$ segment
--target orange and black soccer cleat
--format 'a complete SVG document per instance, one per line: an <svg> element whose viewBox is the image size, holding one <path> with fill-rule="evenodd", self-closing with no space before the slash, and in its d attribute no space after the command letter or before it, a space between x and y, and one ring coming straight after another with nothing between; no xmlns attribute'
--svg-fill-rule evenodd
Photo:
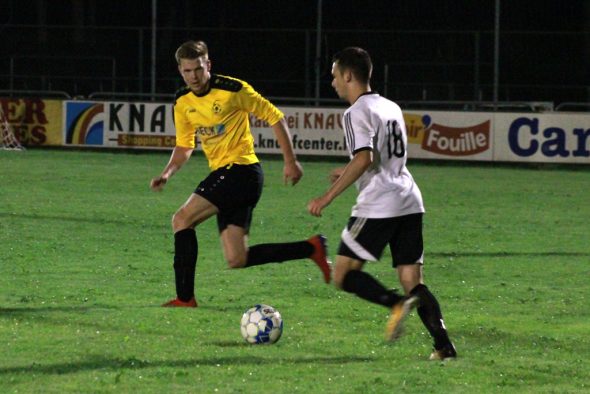
<svg viewBox="0 0 590 394"><path fill-rule="evenodd" d="M449 342L449 344L440 349L435 349L430 356L428 360L435 361L443 361L452 360L456 359L457 355L456 350L453 344Z"/></svg>
<svg viewBox="0 0 590 394"><path fill-rule="evenodd" d="M405 297L393 306L390 317L387 324L386 329L385 339L388 341L394 341L399 338L402 334L404 329L403 326L403 322L410 312L416 305L418 302L418 297L414 296Z"/></svg>

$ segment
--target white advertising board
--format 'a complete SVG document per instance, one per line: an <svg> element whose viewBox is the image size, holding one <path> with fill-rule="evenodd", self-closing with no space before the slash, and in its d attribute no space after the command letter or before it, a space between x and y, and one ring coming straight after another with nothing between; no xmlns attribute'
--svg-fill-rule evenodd
<svg viewBox="0 0 590 394"><path fill-rule="evenodd" d="M508 113L444 111L404 111L408 135L408 153L411 158L426 159L554 163L590 163L590 115L573 113ZM63 101L64 144L75 146L101 146L110 148L141 149L169 149L175 146L175 135L172 103L148 103ZM342 115L345 108L297 107L281 107L292 135L292 143L297 154L324 156L348 156L342 129ZM272 130L267 124L251 116L251 128L257 153L277 154L281 152Z"/></svg>
<svg viewBox="0 0 590 394"><path fill-rule="evenodd" d="M285 116L286 121L292 135L292 142L296 154L330 156L347 156L347 151L342 126L343 109L326 108L280 107ZM281 153L271 127L251 116L251 130L254 137L256 153Z"/></svg>
<svg viewBox="0 0 590 394"><path fill-rule="evenodd" d="M590 115L570 113L561 113L533 114L495 114L494 138L496 148L493 160L499 161L520 162L565 163L583 163L590 164Z"/></svg>

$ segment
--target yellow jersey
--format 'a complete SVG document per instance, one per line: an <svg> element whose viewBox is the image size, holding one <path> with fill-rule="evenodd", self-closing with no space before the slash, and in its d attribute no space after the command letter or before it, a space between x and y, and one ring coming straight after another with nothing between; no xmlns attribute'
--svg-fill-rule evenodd
<svg viewBox="0 0 590 394"><path fill-rule="evenodd" d="M281 111L257 92L247 83L238 79L220 75L212 74L209 84L209 90L198 96L187 87L181 89L177 92L174 107L174 119L176 131L176 146L194 149L197 137L201 143L203 151L212 170L231 164L253 164L259 161L254 150L254 139L251 133L249 118L250 113L272 126L285 116Z"/></svg>

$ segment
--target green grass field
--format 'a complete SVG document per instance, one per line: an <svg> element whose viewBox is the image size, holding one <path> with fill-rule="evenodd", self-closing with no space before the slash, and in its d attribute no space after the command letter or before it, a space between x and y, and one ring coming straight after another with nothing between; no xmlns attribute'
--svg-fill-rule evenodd
<svg viewBox="0 0 590 394"><path fill-rule="evenodd" d="M152 193L147 186L151 177L158 174L168 160L168 153L123 153L41 150L21 152L0 152L0 393L107 393L319 393L464 392L574 393L590 391L590 308L590 241L590 168L549 168L410 162L409 167L421 187L427 209L425 220L425 280L440 300L447 326L460 356L455 362L428 362L432 343L415 312L408 318L406 335L393 345L382 341L388 311L325 285L315 264L304 260L240 270L226 269L214 219L197 228L200 250L196 281L199 309L166 309L158 306L174 295L170 217L208 170L200 153L173 179L163 193ZM304 161L305 176L297 187L282 185L280 160L263 158L267 185L252 222L251 244L305 239L319 231L327 235L332 256L356 194L351 189L334 202L319 219L306 214L307 201L327 188L327 172L339 162ZM239 322L243 311L256 303L270 303L282 313L285 327L282 339L273 346L250 346L240 337ZM390 286L398 285L386 255L381 263L370 264L366 269Z"/></svg>

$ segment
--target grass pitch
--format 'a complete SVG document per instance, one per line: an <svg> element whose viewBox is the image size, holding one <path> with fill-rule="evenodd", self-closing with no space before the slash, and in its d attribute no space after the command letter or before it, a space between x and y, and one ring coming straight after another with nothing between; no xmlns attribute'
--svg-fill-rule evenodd
<svg viewBox="0 0 590 394"><path fill-rule="evenodd" d="M315 264L304 260L231 271L224 264L214 218L197 229L200 249L196 280L199 309L164 309L158 306L174 295L170 217L209 169L199 153L170 182L163 193L149 192L148 183L165 165L169 153L124 153L34 150L24 152L0 152L0 339L0 392L260 393L519 392L589 392L590 360L589 264L590 168L538 168L410 162L409 166L423 192L427 211L425 218L425 280L441 303L445 320L460 357L452 363L428 362L432 343L415 312L408 318L406 335L394 344L383 343L383 330L389 311L324 285ZM250 244L305 239L319 231L327 235L332 256L356 194L351 189L332 204L319 219L306 214L307 201L327 188L327 171L340 163L304 161L305 176L297 187L282 186L282 161L264 158L266 185L252 224ZM256 303L269 303L281 312L286 327L279 343L269 346L250 346L240 337L239 322L243 311ZM392 287L398 283L385 254L382 262L368 265L367 270Z"/></svg>

